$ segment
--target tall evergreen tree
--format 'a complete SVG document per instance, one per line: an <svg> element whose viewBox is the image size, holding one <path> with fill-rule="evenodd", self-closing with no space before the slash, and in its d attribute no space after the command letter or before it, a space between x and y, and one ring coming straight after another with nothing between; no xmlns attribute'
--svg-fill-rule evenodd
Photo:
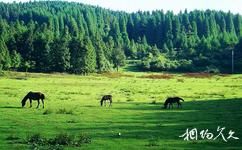
<svg viewBox="0 0 242 150"><path fill-rule="evenodd" d="M118 72L121 65L122 67L125 63L125 57L124 53L121 49L120 47L117 47L113 49L112 58L113 58L112 61L113 59L114 69L115 67Z"/></svg>

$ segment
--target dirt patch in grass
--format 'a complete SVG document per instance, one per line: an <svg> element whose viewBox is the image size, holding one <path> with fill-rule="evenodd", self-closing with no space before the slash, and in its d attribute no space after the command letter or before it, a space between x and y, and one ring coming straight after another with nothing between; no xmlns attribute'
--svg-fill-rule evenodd
<svg viewBox="0 0 242 150"><path fill-rule="evenodd" d="M121 73L117 72L112 72L114 73L109 72L111 73L104 73L101 75L109 78L114 78L127 77L134 77L134 75L126 74Z"/></svg>
<svg viewBox="0 0 242 150"><path fill-rule="evenodd" d="M183 74L184 77L191 78L210 78L214 76L224 77L228 77L231 75L229 74L218 74L210 73L202 72L200 73L187 73Z"/></svg>
<svg viewBox="0 0 242 150"><path fill-rule="evenodd" d="M170 79L174 78L174 75L170 74L153 74L149 75L144 75L139 77L139 78L143 78L156 79Z"/></svg>
<svg viewBox="0 0 242 150"><path fill-rule="evenodd" d="M219 74L219 76L224 77L229 77L231 75L229 74Z"/></svg>
<svg viewBox="0 0 242 150"><path fill-rule="evenodd" d="M210 78L216 74L204 73L187 73L183 75L184 77L191 78Z"/></svg>

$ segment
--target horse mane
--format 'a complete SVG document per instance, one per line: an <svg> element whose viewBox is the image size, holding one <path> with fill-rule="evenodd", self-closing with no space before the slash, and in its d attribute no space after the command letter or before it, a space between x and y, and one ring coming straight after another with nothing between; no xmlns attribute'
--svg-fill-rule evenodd
<svg viewBox="0 0 242 150"><path fill-rule="evenodd" d="M165 105L167 105L169 103L168 99L167 99L164 104Z"/></svg>
<svg viewBox="0 0 242 150"><path fill-rule="evenodd" d="M180 100L184 101L185 100L180 97L173 97L175 98L179 100Z"/></svg>

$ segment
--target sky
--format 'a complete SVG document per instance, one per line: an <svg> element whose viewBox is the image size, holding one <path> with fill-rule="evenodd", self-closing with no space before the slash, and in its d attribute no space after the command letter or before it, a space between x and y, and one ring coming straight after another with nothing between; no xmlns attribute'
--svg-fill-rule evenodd
<svg viewBox="0 0 242 150"><path fill-rule="evenodd" d="M159 10L163 9L165 11L171 10L175 13L180 13L178 12L183 11L186 9L189 11L196 9L201 10L211 9L214 10L221 10L226 12L230 11L234 13L238 13L242 15L242 0L67 0L69 1L73 1L82 3L87 4L103 7L108 9L125 11L128 12L135 12L140 10L145 11ZM11 0L0 0L0 1L7 2L14 2ZM15 0L17 2L21 2L19 1L25 2L30 0Z"/></svg>

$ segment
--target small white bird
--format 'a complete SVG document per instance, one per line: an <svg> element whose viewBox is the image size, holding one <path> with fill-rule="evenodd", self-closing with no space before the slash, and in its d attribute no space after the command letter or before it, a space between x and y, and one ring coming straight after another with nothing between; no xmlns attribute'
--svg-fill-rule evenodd
<svg viewBox="0 0 242 150"><path fill-rule="evenodd" d="M121 136L121 133L119 131L118 136Z"/></svg>

